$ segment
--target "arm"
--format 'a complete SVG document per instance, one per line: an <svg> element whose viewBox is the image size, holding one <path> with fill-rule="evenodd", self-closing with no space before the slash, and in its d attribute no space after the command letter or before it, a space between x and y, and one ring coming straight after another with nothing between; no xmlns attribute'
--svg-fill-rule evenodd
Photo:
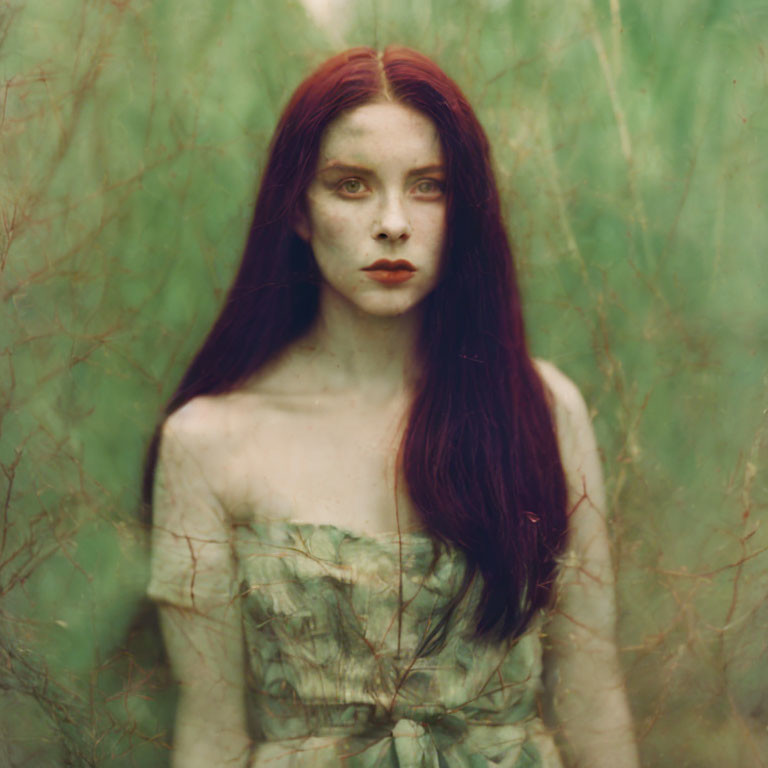
<svg viewBox="0 0 768 768"><path fill-rule="evenodd" d="M545 628L546 653L544 663L545 709L562 734L567 764L580 768L636 768L639 764L629 708L622 679L615 642L616 615L613 572L607 528L602 473L595 439L585 404L576 386L552 365L541 363L540 372L554 396L554 410L562 460L569 489L569 518L566 548L557 585L555 606Z"/></svg>
<svg viewBox="0 0 768 768"><path fill-rule="evenodd" d="M181 690L176 714L172 766L176 768L209 768L213 766L245 766L250 745L246 724L244 678L244 659L238 602L234 599L232 546L225 513L206 479L211 463L205 452L209 434L204 425L205 406L194 400L167 419L162 434L154 489L152 548L153 577L149 593L159 604L160 624L173 671Z"/></svg>

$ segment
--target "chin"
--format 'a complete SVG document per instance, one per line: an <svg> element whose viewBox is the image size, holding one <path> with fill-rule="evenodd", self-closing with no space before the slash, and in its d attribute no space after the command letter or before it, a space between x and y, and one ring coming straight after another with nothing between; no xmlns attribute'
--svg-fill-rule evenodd
<svg viewBox="0 0 768 768"><path fill-rule="evenodd" d="M346 304L351 311L366 315L384 318L394 318L410 314L421 305L427 294L420 291L396 289L390 290L380 288L372 290L367 286L368 290L361 290L341 291L326 284L326 298L338 304Z"/></svg>
<svg viewBox="0 0 768 768"><path fill-rule="evenodd" d="M421 299L417 301L411 300L395 300L393 296L390 300L386 300L365 302L364 304L358 306L360 310L374 316L383 317L397 317L405 315L417 309L421 303Z"/></svg>

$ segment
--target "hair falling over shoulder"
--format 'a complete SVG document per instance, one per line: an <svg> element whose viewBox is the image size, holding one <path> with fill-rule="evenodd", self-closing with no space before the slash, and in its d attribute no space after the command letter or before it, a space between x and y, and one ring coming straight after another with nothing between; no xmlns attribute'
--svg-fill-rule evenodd
<svg viewBox="0 0 768 768"><path fill-rule="evenodd" d="M369 48L354 48L330 58L298 86L282 115L272 141L241 263L221 312L165 409L166 417L195 396L231 391L310 326L317 313L319 276L310 248L292 229L316 166L320 142L327 125L344 111L382 97L417 109L434 121L443 146L447 179L446 241L441 282L425 300L420 342L424 371L412 408L401 452L408 489L427 529L437 538L464 550L471 573L481 572L484 584L476 616L477 634L502 638L521 634L535 613L547 604L566 527L566 488L551 410L527 348L513 257L502 217L487 138L470 105L456 84L431 60L410 48L390 47L380 54ZM149 520L159 427L147 453L143 487L144 510Z"/></svg>

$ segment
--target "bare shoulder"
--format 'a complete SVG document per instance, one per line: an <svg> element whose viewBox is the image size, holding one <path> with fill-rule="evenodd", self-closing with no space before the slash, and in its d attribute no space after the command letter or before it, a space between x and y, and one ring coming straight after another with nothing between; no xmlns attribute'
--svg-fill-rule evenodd
<svg viewBox="0 0 768 768"><path fill-rule="evenodd" d="M197 474L199 482L205 482L212 492L217 495L217 481L226 462L226 448L233 421L232 406L227 397L215 396L199 396L190 400L165 419L162 427L159 460L166 470L189 476Z"/></svg>
<svg viewBox="0 0 768 768"><path fill-rule="evenodd" d="M604 527L605 499L601 460L590 416L585 402L577 386L553 364L545 361L535 360L535 364L544 383L551 394L561 459L568 487L569 499L569 529L572 537L579 538L580 531L586 540L595 535L596 529Z"/></svg>
<svg viewBox="0 0 768 768"><path fill-rule="evenodd" d="M557 399L566 401L581 398L580 392L574 382L553 363L549 361L534 357L533 362L541 378Z"/></svg>
<svg viewBox="0 0 768 768"><path fill-rule="evenodd" d="M234 517L249 514L264 489L264 477L275 467L271 459L280 440L282 422L269 397L258 391L238 389L228 393L195 397L169 416L164 423L160 455L177 464L179 474L204 482L212 495Z"/></svg>
<svg viewBox="0 0 768 768"><path fill-rule="evenodd" d="M573 443L583 439L586 432L591 434L591 423L586 403L577 385L553 363L539 359L534 359L534 364L550 396L558 434L562 450L573 450Z"/></svg>
<svg viewBox="0 0 768 768"><path fill-rule="evenodd" d="M199 396L190 400L165 419L162 430L163 441L201 456L206 451L210 452L212 447L216 445L220 433L225 425L226 409L218 397Z"/></svg>

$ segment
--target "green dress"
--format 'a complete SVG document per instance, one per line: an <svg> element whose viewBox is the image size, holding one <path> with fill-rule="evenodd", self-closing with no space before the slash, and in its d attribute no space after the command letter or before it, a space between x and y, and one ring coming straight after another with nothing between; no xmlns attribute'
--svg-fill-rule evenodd
<svg viewBox="0 0 768 768"><path fill-rule="evenodd" d="M472 637L473 606L479 594L480 580L476 579L443 626L438 624L453 596L459 592L466 567L465 555L455 548L435 544L427 533L364 535L334 526L284 521L256 521L234 527L233 547L237 568L236 594L241 602L250 704L259 739L251 766L381 768L562 768L552 739L539 718L536 698L542 666L538 621L518 640L487 644ZM186 604L191 580L181 557L174 559L156 546L149 594L153 599Z"/></svg>

